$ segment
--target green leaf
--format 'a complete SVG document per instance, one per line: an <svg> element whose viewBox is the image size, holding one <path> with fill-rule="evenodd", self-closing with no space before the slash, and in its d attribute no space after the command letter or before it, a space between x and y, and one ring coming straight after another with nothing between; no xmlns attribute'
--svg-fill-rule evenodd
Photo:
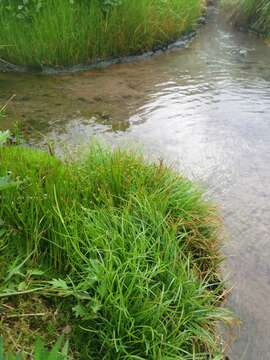
<svg viewBox="0 0 270 360"><path fill-rule="evenodd" d="M35 356L35 360L45 360L44 355L43 357L44 353L44 346L42 340L39 338L38 338L35 344L35 348L34 352Z"/></svg>
<svg viewBox="0 0 270 360"><path fill-rule="evenodd" d="M48 282L55 288L58 289L68 290L69 288L68 284L62 279L54 279Z"/></svg>
<svg viewBox="0 0 270 360"><path fill-rule="evenodd" d="M64 337L60 337L57 341L52 350L48 358L46 359L49 360L53 360L60 359L60 357L58 355L61 345L63 338ZM62 356L61 357L62 359Z"/></svg>
<svg viewBox="0 0 270 360"><path fill-rule="evenodd" d="M68 359L69 342L67 340L66 343L64 345L62 352L63 355L63 359Z"/></svg>
<svg viewBox="0 0 270 360"><path fill-rule="evenodd" d="M27 276L41 276L45 274L45 272L39 269L29 269L27 272Z"/></svg>
<svg viewBox="0 0 270 360"><path fill-rule="evenodd" d="M18 291L23 291L27 289L27 285L25 281L23 281L19 283L18 287Z"/></svg>
<svg viewBox="0 0 270 360"><path fill-rule="evenodd" d="M80 304L79 304L75 306L71 309L74 311L76 317L79 317L84 318L88 315L87 308L84 306Z"/></svg>
<svg viewBox="0 0 270 360"><path fill-rule="evenodd" d="M0 358L1 360L4 359L4 348L3 339L0 335Z"/></svg>
<svg viewBox="0 0 270 360"><path fill-rule="evenodd" d="M98 314L97 313L102 307L101 303L97 302L99 301L97 299L95 302L91 307L92 310L94 314Z"/></svg>

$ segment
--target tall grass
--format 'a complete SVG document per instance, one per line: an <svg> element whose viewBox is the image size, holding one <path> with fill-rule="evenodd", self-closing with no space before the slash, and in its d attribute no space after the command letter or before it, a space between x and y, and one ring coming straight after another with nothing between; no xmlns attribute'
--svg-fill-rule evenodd
<svg viewBox="0 0 270 360"><path fill-rule="evenodd" d="M63 163L47 154L25 148L11 147L0 147L0 176L10 176L18 185L0 192L1 246L2 256L0 299L12 301L16 297L34 293L47 299L68 316L72 331L70 335L72 351L81 359L154 359L222 359L222 351L216 331L216 322L230 320L230 316L219 307L223 286L219 279L218 272L220 260L218 234L219 223L215 208L204 200L202 194L194 185L161 164L146 164L142 158L125 151L113 151L94 145L83 162L77 163Z"/></svg>
<svg viewBox="0 0 270 360"><path fill-rule="evenodd" d="M246 25L250 27L250 29L270 37L270 4L269 0L224 0L223 2L225 6L231 9L232 16L236 23L242 25Z"/></svg>
<svg viewBox="0 0 270 360"><path fill-rule="evenodd" d="M74 1L72 5L70 0L46 0L39 12L30 7L25 16L18 17L14 15L17 9L17 2L5 0L0 3L0 57L12 63L27 65L69 65L81 63L91 63L100 59L137 53L152 49L176 39L182 34L189 31L194 27L202 9L202 0L123 0L117 5L111 7L105 11L98 0L84 1ZM7 1L10 6L8 11L4 5Z"/></svg>

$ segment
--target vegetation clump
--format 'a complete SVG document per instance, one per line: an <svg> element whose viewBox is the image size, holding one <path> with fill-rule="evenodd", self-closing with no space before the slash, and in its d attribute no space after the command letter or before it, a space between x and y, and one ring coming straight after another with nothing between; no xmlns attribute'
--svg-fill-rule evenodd
<svg viewBox="0 0 270 360"><path fill-rule="evenodd" d="M61 336L59 339L50 351L47 350L41 340L39 339L36 340L34 349L33 354L33 360L70 360L70 358L68 354L68 342L65 343L63 347L62 346L62 341ZM0 359L3 360L25 360L26 358L26 354L21 353L17 353L16 355L10 352L5 352L4 349L3 343L3 339L4 338L0 337Z"/></svg>
<svg viewBox="0 0 270 360"><path fill-rule="evenodd" d="M0 0L0 57L5 61L20 65L51 66L59 66L92 63L105 59L144 52L167 44L176 39L182 34L188 32L193 29L202 11L203 5L203 0L73 0Z"/></svg>
<svg viewBox="0 0 270 360"><path fill-rule="evenodd" d="M265 36L270 36L270 4L269 0L224 0L223 2L225 7L230 10L233 21L238 25L242 26L246 26L257 33L261 34Z"/></svg>
<svg viewBox="0 0 270 360"><path fill-rule="evenodd" d="M222 299L223 285L218 276L220 260L218 235L219 223L215 208L204 199L202 193L191 183L162 164L147 164L141 157L124 150L111 150L94 144L85 159L79 162L62 162L54 157L39 151L16 146L0 146L0 179L6 179L12 186L0 188L0 306L1 312L0 331L9 349L25 351L30 354L36 336L41 336L47 347L63 334L70 342L70 356L75 359L107 360L128 359L222 359L222 350L216 328L217 321L230 321L230 315L219 305Z"/></svg>

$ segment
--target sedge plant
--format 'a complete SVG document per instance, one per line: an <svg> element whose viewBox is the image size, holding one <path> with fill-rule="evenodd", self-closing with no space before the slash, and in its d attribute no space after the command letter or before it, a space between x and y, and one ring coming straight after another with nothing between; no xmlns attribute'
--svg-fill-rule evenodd
<svg viewBox="0 0 270 360"><path fill-rule="evenodd" d="M196 25L198 19L201 14L204 2L200 0L123 0L119 1L79 0L48 0L44 1L40 0L23 1L17 0L1 0L0 5L0 58L13 64L40 66L61 66L96 62L101 59L105 59L144 52L167 44L175 40L184 33L191 31Z"/></svg>
<svg viewBox="0 0 270 360"><path fill-rule="evenodd" d="M204 199L203 193L194 184L161 163L148 163L140 156L125 150L111 150L103 146L93 145L83 159L77 162L61 161L43 152L23 147L5 146L0 147L0 177L10 176L18 185L0 192L1 246L0 299L2 306L27 301L31 310L31 298L36 296L68 320L70 349L75 358L96 360L145 359L157 360L162 359L222 359L223 354L216 326L218 322L230 322L233 317L220 305L223 298L224 286L219 276L219 265L222 259L219 250L219 234L220 224L215 207ZM0 324L1 333L6 334L11 325L8 319ZM47 332L39 326L40 335L47 341ZM23 345L20 328L16 322L16 332ZM38 330L28 325L29 336Z"/></svg>

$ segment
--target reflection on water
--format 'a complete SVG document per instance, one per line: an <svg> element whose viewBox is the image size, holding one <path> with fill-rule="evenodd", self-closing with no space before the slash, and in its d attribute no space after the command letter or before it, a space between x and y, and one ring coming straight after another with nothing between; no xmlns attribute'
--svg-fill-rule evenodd
<svg viewBox="0 0 270 360"><path fill-rule="evenodd" d="M117 65L99 71L49 77L8 74L0 74L0 102L15 92L16 100L2 127L9 127L11 119L20 119L34 144L44 145L48 140L54 140L57 148L76 145L89 142L92 135L98 135L114 144L142 144L146 153L166 159L184 173L208 187L210 195L220 204L230 239L223 248L227 256L226 268L231 274L230 284L235 285L228 304L242 318L243 324L231 349L231 360L265 360L270 358L270 167L270 48L260 40L251 35L234 32L223 24L218 14L213 10L208 24L204 27L189 49L177 51L135 64Z"/></svg>

